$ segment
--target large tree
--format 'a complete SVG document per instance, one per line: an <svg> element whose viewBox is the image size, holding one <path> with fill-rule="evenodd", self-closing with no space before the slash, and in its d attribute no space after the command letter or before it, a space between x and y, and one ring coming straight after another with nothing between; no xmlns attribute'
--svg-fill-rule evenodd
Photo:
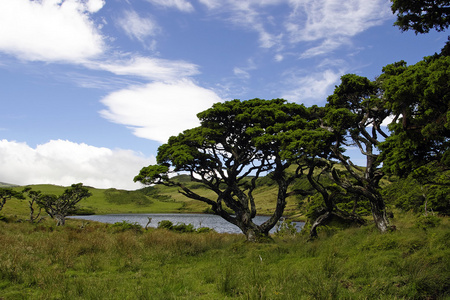
<svg viewBox="0 0 450 300"><path fill-rule="evenodd" d="M146 184L155 184L176 185L185 196L208 204L215 213L241 229L249 241L255 241L267 235L283 214L287 197L291 194L287 188L303 169L300 165L292 174L286 171L293 161L300 161L299 148L300 139L293 139L294 135L301 137L301 132L309 131L316 122L308 122L308 110L302 105L293 104L281 99L266 100L255 99L246 101L235 100L216 104L211 108L198 114L201 125L170 138L167 143L158 148L157 164L143 168L134 180ZM253 194L258 178L269 173L278 186L278 190L273 213L267 221L260 225L255 224L252 219L258 214ZM187 172L193 181L200 183L215 194L214 198L199 194L182 183L171 179L170 172ZM321 141L320 137L314 141ZM309 142L304 139L305 145Z"/></svg>
<svg viewBox="0 0 450 300"><path fill-rule="evenodd" d="M450 56L436 54L425 58L414 65L408 66L403 61L389 65L383 68L383 74L379 77L383 84L385 103L392 112L395 118L389 127L392 133L380 146L382 151L383 169L389 173L402 176L406 176L418 168L430 163L435 163L434 166L447 170L450 166Z"/></svg>
<svg viewBox="0 0 450 300"><path fill-rule="evenodd" d="M345 168L347 172L340 172L336 169L333 170L333 177L336 183L349 192L367 198L371 205L372 214L376 227L382 232L386 232L390 227L386 212L385 203L381 194L379 183L384 174L380 168L381 160L377 150L381 139L389 137L383 130L382 123L390 116L390 111L384 107L382 92L379 88L377 82L373 82L364 77L352 74L342 76L340 85L336 87L334 93L327 98L328 102L326 106L328 110L327 114L324 118L324 124L337 133L332 150L335 156ZM350 146L356 146L366 159L365 165L359 166L353 163L350 157L345 156L343 149ZM346 137L342 139L341 130L346 131Z"/></svg>
<svg viewBox="0 0 450 300"><path fill-rule="evenodd" d="M86 187L85 188L81 182L77 184L73 184L70 188L68 188L59 196L51 194L40 194L39 191L36 199L35 199L39 206L43 208L48 214L51 218L55 219L57 226L61 226L65 225L65 220L67 216L71 213L75 211L76 205L82 200L91 196L92 195Z"/></svg>
<svg viewBox="0 0 450 300"><path fill-rule="evenodd" d="M450 0L391 0L392 3L391 8L393 13L397 15L397 19L394 24L399 27L402 31L413 30L417 33L427 33L433 28L439 31L443 31L449 27L450 23Z"/></svg>

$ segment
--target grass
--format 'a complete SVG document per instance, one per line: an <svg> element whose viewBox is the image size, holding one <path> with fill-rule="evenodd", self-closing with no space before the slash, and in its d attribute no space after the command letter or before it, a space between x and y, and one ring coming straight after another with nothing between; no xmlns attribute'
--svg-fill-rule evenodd
<svg viewBox="0 0 450 300"><path fill-rule="evenodd" d="M246 243L243 235L208 233L177 233L161 229L150 229L146 231L115 231L111 225L93 223L81 229L81 221L69 220L66 227L55 227L51 221L38 224L16 223L14 217L9 217L9 222L0 222L0 298L5 299L450 299L450 221L445 217L438 226L425 229L415 227L416 219L411 215L402 215L394 219L398 231L381 235L372 226L336 231L324 229L319 233L320 239L308 242L305 235L289 236L284 238L274 237L274 242L262 244Z"/></svg>

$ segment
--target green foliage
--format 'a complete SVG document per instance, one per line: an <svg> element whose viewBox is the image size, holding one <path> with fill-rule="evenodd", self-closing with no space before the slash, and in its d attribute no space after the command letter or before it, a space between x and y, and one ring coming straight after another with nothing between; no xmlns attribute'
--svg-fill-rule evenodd
<svg viewBox="0 0 450 300"><path fill-rule="evenodd" d="M13 198L20 199L24 199L24 197L22 193L16 191L11 188L0 188L0 211L2 210L7 200L9 200Z"/></svg>
<svg viewBox="0 0 450 300"><path fill-rule="evenodd" d="M77 184L73 184L70 188L65 189L65 191L59 196L51 194L42 194L36 199L36 203L46 211L51 218L55 219L58 226L65 224L65 217L72 213L72 212L76 210L76 205L82 200L88 198L92 195L86 187L85 188L81 182Z"/></svg>
<svg viewBox="0 0 450 300"><path fill-rule="evenodd" d="M119 232L132 231L137 233L141 233L144 231L143 230L142 226L138 223L136 222L132 223L125 220L121 221L123 222L117 222L111 225L110 225L114 233L115 232Z"/></svg>
<svg viewBox="0 0 450 300"><path fill-rule="evenodd" d="M425 230L431 228L437 227L441 222L442 220L439 218L433 215L421 215L417 220L415 226L418 228Z"/></svg>
<svg viewBox="0 0 450 300"><path fill-rule="evenodd" d="M448 116L450 105L450 89L448 85L450 81L450 56L440 55L433 55L425 58L414 65L407 66L405 62L401 62L389 65L383 68L383 73L380 77L383 86L386 105L397 118L388 126L392 133L386 140L379 145L383 162L383 170L391 174L406 176L417 168L431 162L438 162L445 168L449 168L447 158L450 154L450 120Z"/></svg>
<svg viewBox="0 0 450 300"><path fill-rule="evenodd" d="M171 230L173 227L173 223L171 221L167 220L163 220L159 222L158 221L158 226L157 228L163 229L161 228Z"/></svg>
<svg viewBox="0 0 450 300"><path fill-rule="evenodd" d="M406 178L400 178L384 188L382 192L385 198L388 199L389 203L405 211L412 211L416 213L422 213L433 212L442 215L450 215L450 187L448 184L448 171L446 172L437 172L426 176L424 172L414 173ZM423 171L423 168L418 169Z"/></svg>
<svg viewBox="0 0 450 300"><path fill-rule="evenodd" d="M193 224L187 224L180 222L174 225L171 221L167 220L163 220L159 222L158 223L158 229L165 229L176 232L183 233L204 233L213 232L214 230L210 228L206 227L201 227L197 229L196 230Z"/></svg>
<svg viewBox="0 0 450 300"><path fill-rule="evenodd" d="M421 33L428 33L431 29L435 29L438 31L443 31L449 27L450 23L450 1L446 0L436 0L432 1L426 0L391 0L392 3L391 8L393 13L397 15L397 19L394 25L398 26L402 31L413 30L416 34Z"/></svg>

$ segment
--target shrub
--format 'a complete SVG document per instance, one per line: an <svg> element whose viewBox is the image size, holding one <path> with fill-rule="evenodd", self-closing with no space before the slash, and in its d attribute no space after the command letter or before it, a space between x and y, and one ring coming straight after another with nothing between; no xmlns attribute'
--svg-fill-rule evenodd
<svg viewBox="0 0 450 300"><path fill-rule="evenodd" d="M112 228L114 232L134 231L138 233L142 233L144 231L143 230L142 226L138 223L137 222L131 223L125 220L121 221L123 222L117 222L111 225Z"/></svg>
<svg viewBox="0 0 450 300"><path fill-rule="evenodd" d="M423 215L419 217L416 222L415 227L425 230L429 228L437 227L440 224L441 220L440 218L433 215L426 215L428 216Z"/></svg>
<svg viewBox="0 0 450 300"><path fill-rule="evenodd" d="M158 223L158 227L156 227L160 229L162 228L170 230L173 228L173 223L171 221L167 220L163 220L159 222Z"/></svg>

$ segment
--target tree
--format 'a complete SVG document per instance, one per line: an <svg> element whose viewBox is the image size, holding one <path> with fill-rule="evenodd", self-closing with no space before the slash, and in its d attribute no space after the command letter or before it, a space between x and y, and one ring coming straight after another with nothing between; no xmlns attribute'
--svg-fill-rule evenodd
<svg viewBox="0 0 450 300"><path fill-rule="evenodd" d="M409 67L404 61L388 65L383 68L383 73L380 77L384 91L384 95L386 107L392 111L395 120L388 127L392 133L380 146L382 152L383 168L385 172L405 177L418 168L433 162L437 162L434 166L443 170L449 170L450 163L450 56L436 54L425 58L421 61Z"/></svg>
<svg viewBox="0 0 450 300"><path fill-rule="evenodd" d="M380 139L389 137L383 130L381 125L390 114L389 110L385 108L381 93L377 83L371 81L366 78L352 74L348 74L341 77L341 84L335 88L334 93L328 97L326 107L328 111L323 123L332 131L337 133L332 150L334 155L346 169L346 173L333 169L332 173L334 181L348 192L367 198L371 205L372 214L376 227L382 232L388 231L390 227L386 212L385 202L380 192L379 182L384 175L380 168L381 160L376 150L380 143ZM356 146L366 158L366 164L362 167L355 165L350 158L344 155L344 149L349 146ZM342 138L342 129L347 133L346 138Z"/></svg>
<svg viewBox="0 0 450 300"><path fill-rule="evenodd" d="M7 201L13 198L20 199L24 199L24 198L23 194L14 190L10 188L0 188L0 211L2 210L4 206Z"/></svg>
<svg viewBox="0 0 450 300"><path fill-rule="evenodd" d="M417 33L427 33L433 28L439 31L443 31L449 27L450 23L450 0L391 0L392 3L391 8L393 13L397 15L397 19L394 25L398 26L402 31L413 30Z"/></svg>
<svg viewBox="0 0 450 300"><path fill-rule="evenodd" d="M43 207L50 217L56 220L56 225L61 226L65 225L65 218L76 209L76 204L82 200L91 196L92 195L86 187L83 187L83 183L77 183L79 184L74 184L69 188L64 191L62 195L58 196L51 194L43 194L39 196L36 200L39 206Z"/></svg>
<svg viewBox="0 0 450 300"><path fill-rule="evenodd" d="M294 133L298 135L313 123L308 123L308 110L302 105L293 104L281 99L265 100L253 99L246 101L235 100L216 104L211 108L198 114L201 125L170 138L168 142L159 147L157 157L157 165L145 166L133 180L146 184L161 184L178 187L183 195L210 205L214 213L240 228L250 242L266 237L283 214L287 197L293 193L288 192L288 187L300 172L300 167L292 174L288 174L287 169L298 156L292 149L298 149L293 142ZM269 173L278 186L275 208L273 213L267 221L260 225L253 223L257 210L253 194L258 178ZM169 174L173 172L187 172L192 180L201 184L216 194L213 199L195 192L182 183L171 179Z"/></svg>
<svg viewBox="0 0 450 300"><path fill-rule="evenodd" d="M23 193L26 193L30 199L29 200L28 202L30 211L30 219L28 220L30 223L34 223L40 216L42 208L43 207L39 207L38 206L39 210L36 216L34 213L35 211L35 204L38 205L39 198L43 196L42 195L41 191L35 191L30 188L32 187L26 187L23 191Z"/></svg>

